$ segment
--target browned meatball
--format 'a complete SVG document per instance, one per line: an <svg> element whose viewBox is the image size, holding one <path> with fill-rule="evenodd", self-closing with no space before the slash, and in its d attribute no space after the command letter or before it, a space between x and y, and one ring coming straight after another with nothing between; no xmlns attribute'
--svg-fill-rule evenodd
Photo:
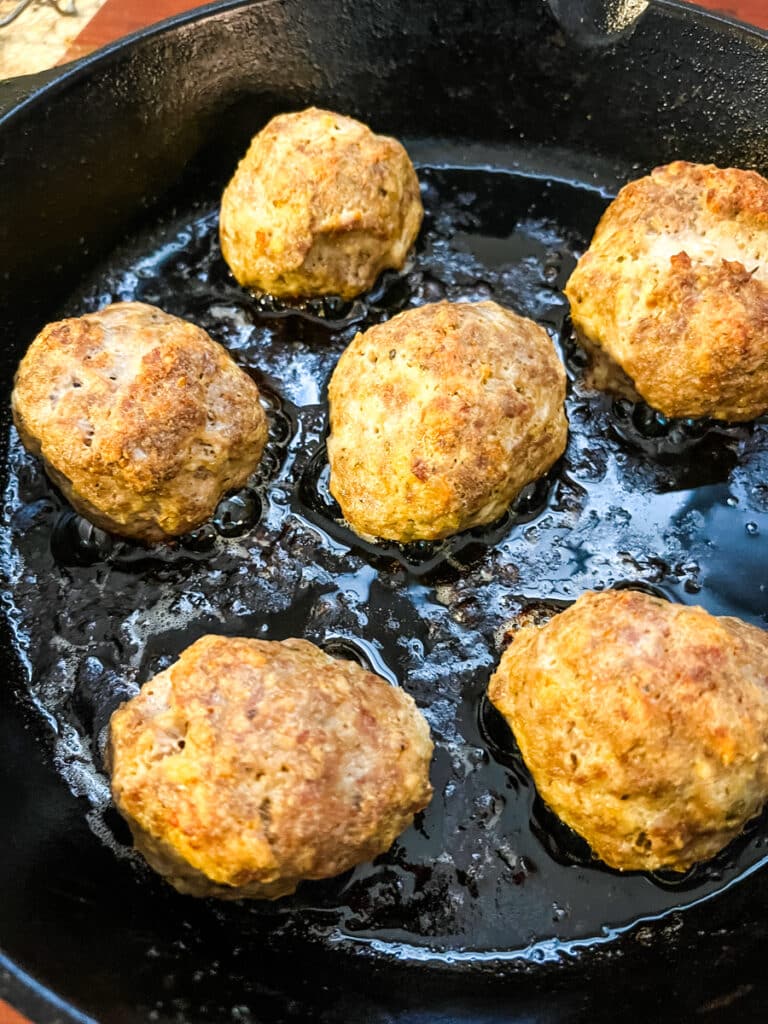
<svg viewBox="0 0 768 1024"><path fill-rule="evenodd" d="M369 128L354 119L311 107L304 111L276 116L256 135L223 195L220 220L220 236L223 255L239 284L284 298L335 294L349 299L370 288L381 271L388 268L401 269L418 233L423 215L418 179L404 147L394 139L373 134Z"/></svg>
<svg viewBox="0 0 768 1024"><path fill-rule="evenodd" d="M418 539L433 540L498 519L523 487L545 473L563 452L568 436L564 411L565 373L549 336L540 326L492 302L468 303L441 302L411 309L357 336L339 359L329 386L331 432L328 441L330 488L351 527L360 535L406 542Z"/></svg>
<svg viewBox="0 0 768 1024"><path fill-rule="evenodd" d="M107 758L116 805L131 827L137 847L152 866L180 891L199 896L274 898L293 892L300 880L328 878L385 851L430 799L429 768L432 750L428 726L410 696L354 663L334 659L306 640L291 639L280 642L206 635L184 651L176 663L145 684L139 694L113 713Z"/></svg>
<svg viewBox="0 0 768 1024"><path fill-rule="evenodd" d="M528 626L518 631L489 684L489 697L509 722L541 796L562 819L587 840L595 854L612 867L624 870L685 869L719 852L764 805L768 791L768 634L735 618L714 617L701 608L675 605L637 591L586 593L543 627Z"/></svg>
<svg viewBox="0 0 768 1024"><path fill-rule="evenodd" d="M587 381L592 386L646 402L669 417L712 417L724 420L749 420L768 410L768 182L756 172L677 161L625 186L604 214L589 247L566 286L577 336L592 359Z"/></svg>
<svg viewBox="0 0 768 1024"><path fill-rule="evenodd" d="M260 460L267 436L267 423L256 384L203 329L146 304L121 302L91 314L50 324L35 339L18 368L12 397L13 419L26 448L43 459L46 471L77 510L102 529L150 542L185 533L207 520L226 491L243 485Z"/></svg>

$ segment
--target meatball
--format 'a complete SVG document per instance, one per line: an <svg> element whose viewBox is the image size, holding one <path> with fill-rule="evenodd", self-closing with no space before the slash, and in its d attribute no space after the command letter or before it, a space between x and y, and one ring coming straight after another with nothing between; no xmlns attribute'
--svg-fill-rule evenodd
<svg viewBox="0 0 768 1024"><path fill-rule="evenodd" d="M686 869L720 851L762 807L768 795L768 634L735 618L714 617L701 608L676 605L639 592L625 590L583 594L575 604L542 627L525 626L516 635L489 684L489 697L509 723L541 796L561 819L585 838L596 855L612 867L624 870Z"/></svg>
<svg viewBox="0 0 768 1024"><path fill-rule="evenodd" d="M353 119L312 107L304 111L275 117L255 137L223 195L220 222L221 249L226 261L240 285L285 298L336 294L347 300L369 289L381 271L388 268L401 269L419 231L423 215L418 179L404 147L394 139L373 134L368 127Z"/></svg>
<svg viewBox="0 0 768 1024"><path fill-rule="evenodd" d="M713 417L720 420L745 421L768 410L768 182L755 172L700 165L677 161L625 186L603 215L588 251L580 260L566 287L577 337L591 358L587 384L635 400L639 397L668 417Z"/></svg>
<svg viewBox="0 0 768 1024"><path fill-rule="evenodd" d="M256 384L203 329L142 302L108 305L99 312L48 324L33 342L18 368L12 399L14 421L26 449L42 458L47 472L75 508L102 529L150 543L187 532L207 519L226 490L241 487L258 464L267 438L267 423Z"/></svg>
<svg viewBox="0 0 768 1024"><path fill-rule="evenodd" d="M428 726L411 697L355 663L333 659L311 643L296 638L278 642L206 635L186 649L175 664L157 675L111 717L107 755L114 801L132 830L137 847L151 865L182 893L226 898L275 898L293 892L301 880L331 877L386 850L431 798L429 771L432 748Z"/></svg>
<svg viewBox="0 0 768 1024"><path fill-rule="evenodd" d="M565 374L549 336L541 327L492 302L458 303L441 302L411 309L356 336L337 364L329 385L331 432L328 441L330 488L350 526L360 535L404 542L437 539L498 519L523 487L546 472L563 452L568 435L564 410Z"/></svg>

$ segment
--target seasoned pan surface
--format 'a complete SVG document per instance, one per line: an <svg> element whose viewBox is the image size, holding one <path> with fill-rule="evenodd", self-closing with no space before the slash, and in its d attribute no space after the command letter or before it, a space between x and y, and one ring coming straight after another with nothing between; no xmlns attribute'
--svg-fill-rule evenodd
<svg viewBox="0 0 768 1024"><path fill-rule="evenodd" d="M618 181L633 174L631 166L600 170L582 156L542 166L487 152L477 161L451 147L413 141L427 216L412 262L403 274L387 273L368 297L346 305L329 301L290 308L254 299L232 282L217 243L217 192L200 195L193 206L168 212L152 230L130 238L67 300L62 316L92 311L111 301L141 299L203 326L257 379L269 410L270 440L265 459L246 489L223 500L213 522L173 545L150 549L110 538L73 513L10 430L6 508L11 528L1 552L14 639L26 667L25 697L44 720L47 745L60 775L81 801L90 828L120 861L120 877L148 904L161 899L166 914L188 915L190 900L169 891L131 851L127 830L111 807L102 761L106 722L116 706L203 632L266 637L304 636L340 656L356 658L412 693L429 720L437 746L432 772L435 800L388 854L337 879L303 885L295 896L275 903L195 906L196 929L234 927L241 942L269 935L271 945L302 943L465 969L505 961L509 970L605 947L631 925L649 918L674 931L685 908L727 888L766 859L766 821L761 819L716 859L682 876L615 873L591 859L587 848L539 800L508 729L483 697L487 680L516 623L549 616L587 589L632 585L765 626L768 436L764 423L735 426L667 421L643 407L584 391L562 288ZM570 371L568 452L544 481L526 491L503 521L442 543L401 546L364 544L344 526L327 488L325 387L337 358L356 332L405 308L444 297L456 300L494 299L539 322L551 333Z"/></svg>

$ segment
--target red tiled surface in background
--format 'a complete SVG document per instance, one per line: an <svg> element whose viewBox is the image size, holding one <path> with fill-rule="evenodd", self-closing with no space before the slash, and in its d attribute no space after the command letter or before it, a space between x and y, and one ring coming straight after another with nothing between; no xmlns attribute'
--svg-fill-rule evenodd
<svg viewBox="0 0 768 1024"><path fill-rule="evenodd" d="M31 1024L28 1020L1 999L0 1002L0 1024Z"/></svg>
<svg viewBox="0 0 768 1024"><path fill-rule="evenodd" d="M697 0L699 6L723 13L742 21L768 29L768 2L764 0Z"/></svg>
<svg viewBox="0 0 768 1024"><path fill-rule="evenodd" d="M118 38L148 25L201 5L193 0L108 0L72 44L65 59L71 60L84 55ZM699 0L699 6L715 10L745 22L768 28L768 0ZM6 1003L0 1000L0 1024L30 1024L27 1020Z"/></svg>
<svg viewBox="0 0 768 1024"><path fill-rule="evenodd" d="M80 57L125 35L183 12L202 6L200 0L106 0L105 4L96 14L71 45L63 60L72 60ZM0 1017L0 1024L4 1023Z"/></svg>

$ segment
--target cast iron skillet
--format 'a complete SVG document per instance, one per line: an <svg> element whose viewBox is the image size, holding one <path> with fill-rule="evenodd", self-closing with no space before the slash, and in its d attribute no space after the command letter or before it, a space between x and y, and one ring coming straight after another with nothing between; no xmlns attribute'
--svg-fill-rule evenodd
<svg viewBox="0 0 768 1024"><path fill-rule="evenodd" d="M550 313L549 326L570 359L562 304L552 298L612 188L629 175L677 157L768 169L764 116L768 106L768 41L765 36L666 0L653 4L635 31L608 48L581 52L570 47L543 3L381 4L368 0L269 0L263 3L224 3L152 30L60 73L0 93L0 307L3 443L8 444L7 390L18 358L37 328L60 311L96 301L104 287L103 260L124 238L155 239L153 225L200 214L202 246L195 258L215 262L202 198L214 195L252 134L273 112L315 103L359 116L379 129L414 141L432 224L407 287L428 298L426 264L440 249L440 217L447 211L463 228L463 243L493 271L488 236L523 244L520 267L548 260L555 286L517 299ZM287 930L266 913L260 927L243 927L243 915L210 914L119 860L86 823L87 801L73 796L53 762L51 730L29 706L24 666L6 624L2 647L7 667L0 696L0 909L0 991L38 1020L79 1020L82 1012L103 1021L611 1020L757 1017L766 995L762 964L767 872L744 870L711 898L581 944L556 944L513 958L378 954L370 945L314 941L300 913ZM586 436L613 422L610 451L624 438L637 461L667 467L648 485L661 495L687 485L700 505L689 509L699 547L720 528L705 499L740 467L745 451L762 467L761 432L673 436L641 414L577 396L569 407L574 436ZM630 582L655 583L666 596L726 608L759 622L767 610L758 578L764 559L759 538L748 549L733 544L731 563L711 566L703 588L683 558L677 572L638 566ZM449 607L491 539L486 537L428 575L430 553L356 552L357 564L447 588ZM317 457L301 471L300 512L335 538L320 482L322 428L317 426ZM508 737L478 701L482 742L498 754L498 773L519 772ZM550 492L519 511L519 521L542 529L542 499L551 514L568 514L567 472L561 471ZM189 273L180 262L165 284L165 302L188 314ZM68 601L65 588L40 616L41 649ZM479 178L501 153L513 172L484 194ZM524 194L527 234L505 219L503 198ZM294 432L302 412L277 396L272 421ZM29 540L59 499L48 490L28 522ZM397 281L385 283L379 310L390 313L400 300ZM109 258L113 284L135 258L125 252ZM356 313L341 309L342 324L327 349L340 344ZM321 344L306 317L296 329L309 346ZM136 569L162 581L164 570L142 562ZM579 855L565 841L565 860L579 872ZM337 899L333 889L314 893L322 908ZM78 554L64 564L76 580L83 560ZM568 599L567 573L551 596ZM24 490L48 486L22 473ZM555 213L567 230L548 236ZM610 918L610 881L600 890ZM472 204L483 206L482 223L473 221ZM476 685L481 692L490 667L484 664ZM459 172L436 168L441 161L463 166ZM71 529L58 510L57 531Z"/></svg>

